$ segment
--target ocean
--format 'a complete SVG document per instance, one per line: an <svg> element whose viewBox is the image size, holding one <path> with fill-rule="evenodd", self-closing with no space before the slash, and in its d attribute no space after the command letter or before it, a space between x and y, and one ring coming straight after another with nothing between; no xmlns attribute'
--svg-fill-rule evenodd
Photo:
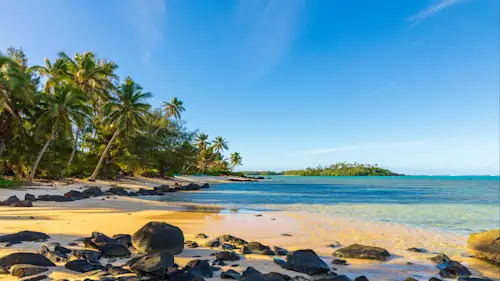
<svg viewBox="0 0 500 281"><path fill-rule="evenodd" d="M338 216L355 218L372 222L385 222L432 230L449 232L466 235L476 232L500 227L500 176L417 176L395 177L315 177L273 176L272 179L259 182L232 183L213 185L208 189L198 192L183 192L171 193L159 198L162 201L185 202L220 206L224 210L236 212L263 212L267 210L280 211L298 211L324 215L334 218Z"/></svg>

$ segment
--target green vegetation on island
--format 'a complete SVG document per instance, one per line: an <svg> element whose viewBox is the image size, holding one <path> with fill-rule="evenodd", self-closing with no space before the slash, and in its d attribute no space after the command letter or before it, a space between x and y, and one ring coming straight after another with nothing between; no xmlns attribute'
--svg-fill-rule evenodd
<svg viewBox="0 0 500 281"><path fill-rule="evenodd" d="M189 130L180 117L185 110L183 102L176 98L162 104L162 108L154 108L146 101L153 96L130 77L120 79L116 73L118 66L115 62L99 58L92 52L78 53L71 57L61 51L53 62L46 58L44 65L30 66L23 50L10 47L5 54L0 54L0 103L4 109L0 111L0 175L31 181L34 177L53 178L70 177L113 178L121 174L128 174L160 177L176 173L191 174L230 174L234 167L242 164L242 157L236 152L225 158L224 153L228 148L228 143L222 136L210 141L208 135ZM2 180L2 185L10 185L18 182Z"/></svg>
<svg viewBox="0 0 500 281"><path fill-rule="evenodd" d="M347 163L343 162L330 165L325 167L319 166L316 168L307 168L303 170L290 170L282 172L284 175L305 176L403 176L400 174L398 174L386 169L378 167L377 165L364 164L352 163Z"/></svg>

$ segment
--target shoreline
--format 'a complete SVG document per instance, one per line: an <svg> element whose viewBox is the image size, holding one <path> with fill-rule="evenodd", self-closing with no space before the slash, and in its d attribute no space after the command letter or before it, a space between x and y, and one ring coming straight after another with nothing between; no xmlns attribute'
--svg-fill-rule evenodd
<svg viewBox="0 0 500 281"><path fill-rule="evenodd" d="M464 256L466 237L462 235L439 235L429 231L387 223L368 222L353 218L330 217L303 212L275 211L265 211L256 213L238 212L231 212L230 208L213 205L157 201L132 197L114 196L107 198L96 197L78 201L57 203L37 201L34 207L24 208L0 207L0 235L26 230L41 231L53 237L48 242L57 241L65 245L77 239L89 236L95 230L111 236L118 233L126 233L131 234L149 221L163 221L179 227L184 233L185 239L197 241L201 245L207 239L196 239L195 235L202 232L208 234L210 238L225 234L229 234L251 241L258 241L266 245L285 247L289 250L312 249L329 264L333 259L332 252L337 249L326 246L337 241L342 247L354 243L386 248L393 256L384 263L352 259L348 259L349 266L333 265L339 273L345 274L352 279L360 275L365 275L371 280L386 280L411 276L419 280L423 278L438 277L436 267L426 259L439 252L443 252L476 272L488 277L500 279L499 269L481 261ZM249 265L264 273L271 271L285 273L291 276L300 275L284 270L275 264L269 256L247 255L235 270L242 272ZM75 189L75 185L49 187L45 186L28 187L6 190L0 188L0 201L13 194L38 193L63 194L71 189ZM175 258L176 263L182 266L199 255L204 259L214 259L209 255L214 251L206 248L186 249ZM15 251L38 251L43 243L25 242L8 248L0 247L0 257ZM72 280L80 280L83 275L58 268L48 276L52 279L63 277ZM143 188L152 188L157 182L151 183L143 179L138 179L135 183L125 182L118 184L132 190ZM413 253L405 250L411 247L427 248L429 253ZM91 184L109 188L117 183L99 181ZM0 274L0 280L18 280L14 276ZM281 236L282 233L290 233L290 237Z"/></svg>

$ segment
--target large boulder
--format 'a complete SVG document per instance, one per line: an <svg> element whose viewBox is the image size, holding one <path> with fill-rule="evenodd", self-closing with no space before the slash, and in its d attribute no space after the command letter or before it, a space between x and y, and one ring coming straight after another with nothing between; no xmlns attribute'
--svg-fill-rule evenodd
<svg viewBox="0 0 500 281"><path fill-rule="evenodd" d="M74 201L77 200L81 200L90 197L81 192L74 190L72 190L64 194L64 197L68 198Z"/></svg>
<svg viewBox="0 0 500 281"><path fill-rule="evenodd" d="M37 242L44 241L50 238L50 236L44 233L32 231L22 231L17 233L4 235L0 236L0 243L6 243L15 244L20 243L26 241L33 241Z"/></svg>
<svg viewBox="0 0 500 281"><path fill-rule="evenodd" d="M481 259L493 264L500 266L500 229L497 229L484 232L475 233L470 235L467 246L471 254L477 258Z"/></svg>
<svg viewBox="0 0 500 281"><path fill-rule="evenodd" d="M326 263L312 250L299 250L287 255L286 260L275 259L274 261L284 269L290 270L311 275L324 274L330 271L330 269Z"/></svg>
<svg viewBox="0 0 500 281"><path fill-rule="evenodd" d="M176 187L177 190L184 191L189 191L200 190L202 187L199 185L195 183L191 183L189 184L184 186L180 186Z"/></svg>
<svg viewBox="0 0 500 281"><path fill-rule="evenodd" d="M196 260L192 260L184 267L184 271L203 278L212 278L213 276L213 270L211 266L209 265L208 260L204 260L194 259Z"/></svg>
<svg viewBox="0 0 500 281"><path fill-rule="evenodd" d="M444 262L437 265L435 266L439 269L439 273L441 277L448 278L467 277L470 277L472 274L467 268L458 262L456 261L451 260L451 261Z"/></svg>
<svg viewBox="0 0 500 281"><path fill-rule="evenodd" d="M91 238L85 238L83 242L88 247L94 248L99 250L102 255L109 257L123 257L128 256L131 254L127 247L123 242L109 237L99 232L93 232Z"/></svg>
<svg viewBox="0 0 500 281"><path fill-rule="evenodd" d="M127 234L117 234L112 236L113 239L120 242L126 246L129 247L133 246L132 245L132 239L131 235Z"/></svg>
<svg viewBox="0 0 500 281"><path fill-rule="evenodd" d="M149 222L132 235L132 243L139 253L148 253L166 251L173 255L181 253L184 247L184 236L182 231L178 227L162 222Z"/></svg>
<svg viewBox="0 0 500 281"><path fill-rule="evenodd" d="M11 196L3 202L6 204L9 205L16 202L19 202L20 200L17 196L13 195L14 196Z"/></svg>
<svg viewBox="0 0 500 281"><path fill-rule="evenodd" d="M222 251L215 254L216 260L229 261L236 261L240 259L240 256L234 252L230 251Z"/></svg>
<svg viewBox="0 0 500 281"><path fill-rule="evenodd" d="M367 246L356 244L354 244L347 247L339 249L332 254L337 257L347 258L364 259L384 261L390 256L390 253L386 250L382 248L378 247L371 246Z"/></svg>
<svg viewBox="0 0 500 281"><path fill-rule="evenodd" d="M25 264L41 266L54 266L56 265L44 256L36 253L19 252L17 253L13 253L6 256L0 258L0 266L9 270L12 265L19 264Z"/></svg>
<svg viewBox="0 0 500 281"><path fill-rule="evenodd" d="M255 254L268 255L274 255L275 253L271 250L269 246L264 245L258 242L251 242L246 245L249 249L250 249L251 253Z"/></svg>
<svg viewBox="0 0 500 281"><path fill-rule="evenodd" d="M140 275L152 275L164 278L167 274L168 268L174 266L174 257L170 252L166 251L160 251L162 252L151 253L134 259L129 262L130 270Z"/></svg>
<svg viewBox="0 0 500 281"><path fill-rule="evenodd" d="M36 197L33 195L29 193L26 193L25 196L25 201L36 201Z"/></svg>
<svg viewBox="0 0 500 281"><path fill-rule="evenodd" d="M18 264L11 266L10 271L11 275L18 277L23 277L35 275L49 270L49 268L45 267L32 265L22 264Z"/></svg>

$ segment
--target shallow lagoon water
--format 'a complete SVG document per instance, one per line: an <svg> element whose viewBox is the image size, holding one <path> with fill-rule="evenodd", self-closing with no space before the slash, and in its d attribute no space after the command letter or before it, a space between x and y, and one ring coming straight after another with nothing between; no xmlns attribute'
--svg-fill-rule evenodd
<svg viewBox="0 0 500 281"><path fill-rule="evenodd" d="M249 212L271 210L298 211L321 214L334 218L337 216L348 217L365 220L386 222L465 235L476 232L500 227L500 176L471 176L461 177L445 176L375 177L298 177L276 176L271 179L255 183L233 183L214 185L209 189L198 192L185 192L169 193L159 199L163 201L185 202L202 204L217 205L227 210L233 208Z"/></svg>

